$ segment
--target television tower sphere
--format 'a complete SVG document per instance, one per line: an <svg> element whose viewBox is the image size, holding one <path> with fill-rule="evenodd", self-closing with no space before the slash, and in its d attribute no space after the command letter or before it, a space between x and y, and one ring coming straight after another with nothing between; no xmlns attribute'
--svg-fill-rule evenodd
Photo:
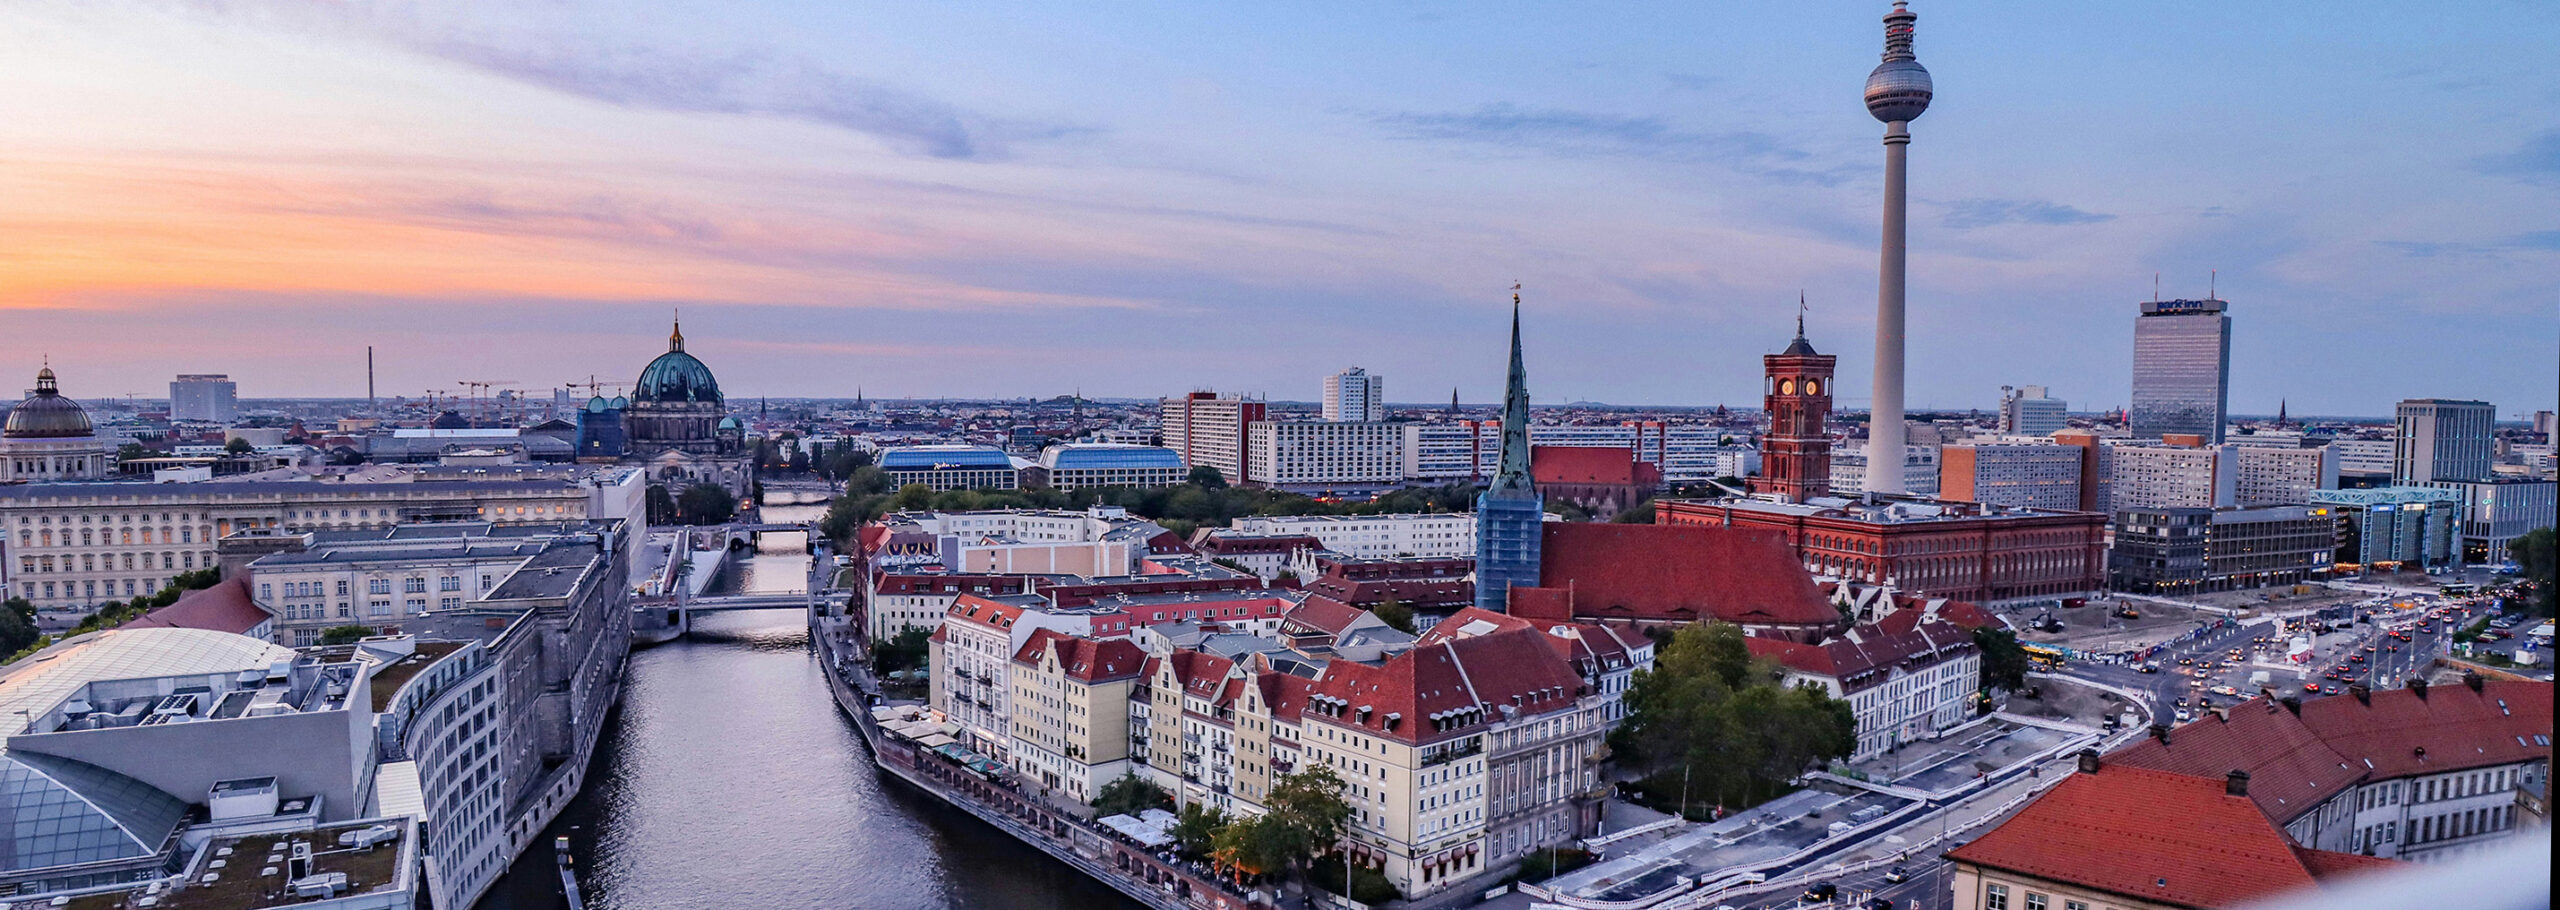
<svg viewBox="0 0 2560 910"><path fill-rule="evenodd" d="M1915 14L1909 11L1904 0L1897 0L1892 12L1884 17L1886 40L1883 62L1872 71L1865 88L1865 103L1876 120L1887 123L1913 121L1924 112L1933 96L1933 83L1926 69L1918 63L1912 49Z"/></svg>

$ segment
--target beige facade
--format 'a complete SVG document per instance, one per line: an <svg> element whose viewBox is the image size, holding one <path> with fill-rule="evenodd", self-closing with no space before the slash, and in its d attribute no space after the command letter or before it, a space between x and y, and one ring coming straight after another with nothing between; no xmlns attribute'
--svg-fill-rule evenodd
<svg viewBox="0 0 2560 910"><path fill-rule="evenodd" d="M2180 905L2140 900L1957 861L1952 879L1953 910L2187 910Z"/></svg>
<svg viewBox="0 0 2560 910"><path fill-rule="evenodd" d="M1014 660L1011 669L1012 763L1016 769L1049 788L1080 801L1092 801L1106 784L1130 772L1129 700L1142 677L1143 653L1124 641L1094 641L1042 632L1034 634Z"/></svg>

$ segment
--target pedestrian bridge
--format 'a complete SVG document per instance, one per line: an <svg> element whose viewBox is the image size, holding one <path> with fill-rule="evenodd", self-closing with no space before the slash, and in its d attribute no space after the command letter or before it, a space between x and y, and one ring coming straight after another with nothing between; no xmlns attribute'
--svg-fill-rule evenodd
<svg viewBox="0 0 2560 910"><path fill-rule="evenodd" d="M805 609L812 600L812 595L801 592L789 592L693 597L682 607L686 612L696 614L756 610Z"/></svg>

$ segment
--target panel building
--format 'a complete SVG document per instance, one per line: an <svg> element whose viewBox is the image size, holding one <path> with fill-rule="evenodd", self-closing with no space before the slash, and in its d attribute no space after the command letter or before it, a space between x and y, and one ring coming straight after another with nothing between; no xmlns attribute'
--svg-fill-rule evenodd
<svg viewBox="0 0 2560 910"><path fill-rule="evenodd" d="M2253 446L2243 443L2236 448L2235 504L2246 507L2251 506L2308 503L2311 491L2337 488L2339 477L2338 453L2327 446L2307 447Z"/></svg>
<svg viewBox="0 0 2560 910"><path fill-rule="evenodd" d="M2016 435L2046 435L2067 427L2066 402L2049 396L2048 386L2030 385L2014 390L2004 388L1998 424L2001 433Z"/></svg>
<svg viewBox="0 0 2560 910"><path fill-rule="evenodd" d="M1387 417L1384 399L1383 377L1367 373L1364 368L1354 367L1325 378L1322 405L1322 419L1329 421L1384 421Z"/></svg>
<svg viewBox="0 0 2560 910"><path fill-rule="evenodd" d="M1216 468L1228 482L1240 484L1256 479L1251 476L1248 446L1248 426L1266 419L1267 407L1263 401L1234 398L1219 398L1215 393L1205 391L1160 400L1162 437L1165 446L1179 452L1185 464L1195 467L1204 466Z"/></svg>
<svg viewBox="0 0 2560 910"><path fill-rule="evenodd" d="M1939 495L1946 499L1975 502L1991 505L2065 511L2083 510L2081 459L2088 453L2079 446L2043 443L1950 444L1941 450Z"/></svg>
<svg viewBox="0 0 2560 910"><path fill-rule="evenodd" d="M229 423L237 419L236 384L225 374L179 374L169 385L170 415L171 420Z"/></svg>
<svg viewBox="0 0 2560 910"><path fill-rule="evenodd" d="M2135 322L2132 397L2129 424L2134 439L2158 439L2169 433L2200 436L2208 443L2222 443L2227 416L2230 327L2225 301L2208 297L2202 300L2145 301Z"/></svg>

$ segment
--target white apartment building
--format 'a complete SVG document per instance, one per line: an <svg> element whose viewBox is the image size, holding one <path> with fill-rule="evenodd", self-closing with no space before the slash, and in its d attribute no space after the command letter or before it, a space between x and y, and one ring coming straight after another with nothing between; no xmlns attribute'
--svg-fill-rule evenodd
<svg viewBox="0 0 2560 910"><path fill-rule="evenodd" d="M2250 445L2243 441L2236 450L2235 504L2243 507L2308 503L2310 491L2338 488L2338 453L2328 447L2279 447Z"/></svg>
<svg viewBox="0 0 2560 910"><path fill-rule="evenodd" d="M1248 536L1302 535L1316 538L1326 549L1361 559L1408 557L1440 558L1473 556L1475 549L1474 513L1407 514L1322 516L1242 516L1233 521L1233 534Z"/></svg>
<svg viewBox="0 0 2560 910"><path fill-rule="evenodd" d="M2002 433L2041 436L2067 427L2066 403L2049 395L2048 386L2029 385L2013 390L2005 390L2000 409L1999 428Z"/></svg>
<svg viewBox="0 0 2560 910"><path fill-rule="evenodd" d="M1107 784L1131 772L1128 702L1144 671L1147 654L1125 639L1100 640L1060 634L1046 629L1034 631L1013 658L1010 666L1012 740L1011 763L1023 774L1072 799L1091 802Z"/></svg>
<svg viewBox="0 0 2560 910"><path fill-rule="evenodd" d="M180 572L215 567L215 542L237 531L268 528L283 532L392 527L405 522L482 521L511 526L552 524L590 519L621 519L635 532L644 526L645 473L635 467L594 469L537 469L529 479L476 479L472 472L385 472L363 480L214 481L195 483L104 482L0 485L0 587L43 608L79 608L156 592Z"/></svg>
<svg viewBox="0 0 2560 910"><path fill-rule="evenodd" d="M2339 470L2341 474L2390 476L2393 468L2394 442L2389 440L2339 439L2329 443L2328 448L2335 452Z"/></svg>
<svg viewBox="0 0 2560 910"><path fill-rule="evenodd" d="M1367 373L1363 368L1357 366L1325 378L1322 405L1322 418L1327 421L1381 422L1387 419L1383 377Z"/></svg>
<svg viewBox="0 0 2560 910"><path fill-rule="evenodd" d="M1274 485L1391 484L1403 481L1403 424L1362 421L1257 421L1248 426L1249 470L1246 474L1253 482Z"/></svg>
<svg viewBox="0 0 2560 910"><path fill-rule="evenodd" d="M1829 695L1850 702L1856 717L1857 747L1849 760L1862 761L1907 743L1929 738L1972 717L1966 703L1980 688L1980 656L1970 631L1913 611L1901 611L1877 623L1857 626L1821 644L1805 644L1778 639L1752 638L1745 641L1754 655L1776 659L1785 669L1787 685L1814 685Z"/></svg>
<svg viewBox="0 0 2560 910"><path fill-rule="evenodd" d="M1943 498L1995 505L2066 511L2084 510L2080 488L2081 460L2084 454L2082 447L2041 442L1950 444L1941 449L1939 494Z"/></svg>
<svg viewBox="0 0 2560 910"><path fill-rule="evenodd" d="M897 512L883 517L879 524L886 532L873 564L891 566L939 565L951 572L1010 574L1067 574L1087 576L1116 576L1134 573L1147 554L1149 541L1165 531L1159 524L1130 516L1123 507L1098 505L1082 511L1052 510L995 510L964 512Z"/></svg>
<svg viewBox="0 0 2560 910"><path fill-rule="evenodd" d="M488 526L463 523L450 526L450 536L442 536L435 525L411 526L403 531L417 536L396 538L355 532L321 532L305 536L297 551L270 553L247 565L252 602L275 615L274 641L293 647L312 647L329 627L364 624L386 635L401 634L403 625L433 610L453 610L488 595L508 575L542 552L558 534L578 532L576 525L563 525L550 533L490 537Z"/></svg>
<svg viewBox="0 0 2560 910"><path fill-rule="evenodd" d="M1090 634L1091 621L1088 616L1044 612L1038 597L984 597L963 594L954 600L941 624L928 641L929 663L929 704L959 724L969 747L999 760L1007 760L1013 741L1010 671L1013 659L1034 631L1044 629L1076 635Z"/></svg>
<svg viewBox="0 0 2560 910"><path fill-rule="evenodd" d="M1940 492L1939 447L1907 445L1903 480L1908 492L1914 495L1935 496ZM1835 448L1830 459L1830 490L1834 496L1853 496L1863 493L1867 459L1863 446Z"/></svg>
<svg viewBox="0 0 2560 910"><path fill-rule="evenodd" d="M169 385L170 419L174 421L229 423L237 418L236 385L226 374L179 374Z"/></svg>
<svg viewBox="0 0 2560 910"><path fill-rule="evenodd" d="M1759 471L1759 451L1754 445L1725 444L1728 434L1716 427L1695 424L1677 425L1648 422L1611 425L1532 425L1532 446L1624 447L1633 451L1637 460L1658 466L1667 485L1695 484L1722 476L1747 477ZM1466 421L1452 424L1404 424L1402 460L1405 478L1414 481L1450 481L1480 479L1492 476L1499 469L1500 421Z"/></svg>
<svg viewBox="0 0 2560 910"><path fill-rule="evenodd" d="M2175 508L2222 508L2236 504L2239 447L2227 444L2198 447L2127 443L2111 446L2106 463L2109 473L2110 509L2119 512L2132 509Z"/></svg>

